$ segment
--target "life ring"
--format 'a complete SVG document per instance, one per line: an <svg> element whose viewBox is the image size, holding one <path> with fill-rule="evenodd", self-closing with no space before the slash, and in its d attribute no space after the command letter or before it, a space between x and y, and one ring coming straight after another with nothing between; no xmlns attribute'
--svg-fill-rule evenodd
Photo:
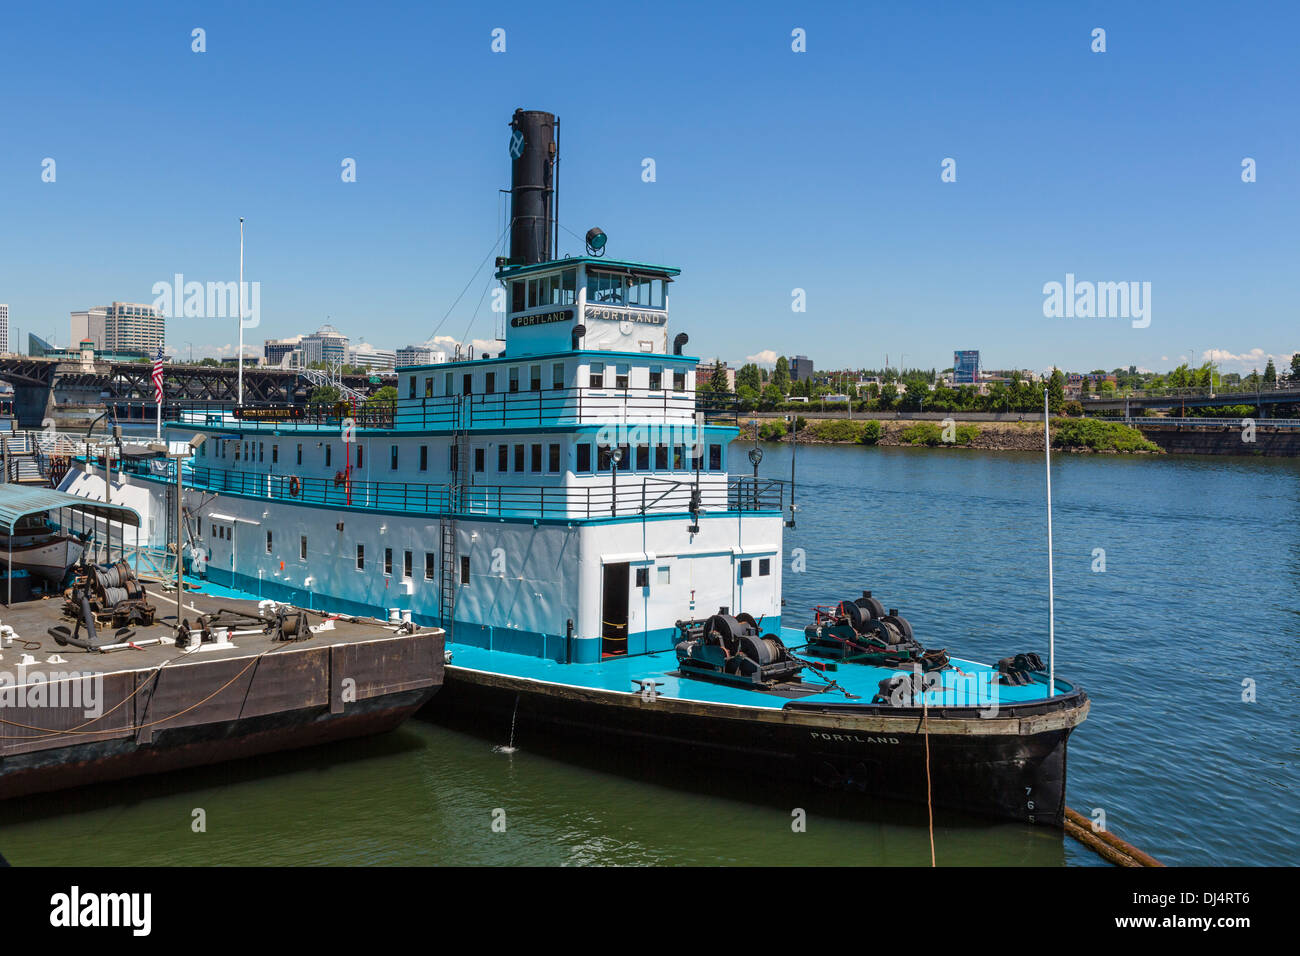
<svg viewBox="0 0 1300 956"><path fill-rule="evenodd" d="M292 496L297 497L301 491L301 483L299 477L295 475L290 478L289 489Z"/></svg>

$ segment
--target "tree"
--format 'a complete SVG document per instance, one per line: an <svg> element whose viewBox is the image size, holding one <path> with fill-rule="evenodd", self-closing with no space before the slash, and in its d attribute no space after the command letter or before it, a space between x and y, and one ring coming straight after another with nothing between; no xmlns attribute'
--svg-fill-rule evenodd
<svg viewBox="0 0 1300 956"><path fill-rule="evenodd" d="M721 359L716 359L712 371L710 378L710 391L717 393L725 393L730 391L728 380L726 373L726 369Z"/></svg>
<svg viewBox="0 0 1300 956"><path fill-rule="evenodd" d="M1060 414L1064 403L1064 376L1059 369L1054 368L1048 381L1048 406L1050 414Z"/></svg>
<svg viewBox="0 0 1300 956"><path fill-rule="evenodd" d="M789 394L791 381L789 371L789 363L785 356L781 356L777 360L771 381L781 390L783 395Z"/></svg>
<svg viewBox="0 0 1300 956"><path fill-rule="evenodd" d="M1291 374L1292 379L1300 379L1300 352L1297 352L1292 355L1290 362Z"/></svg>
<svg viewBox="0 0 1300 956"><path fill-rule="evenodd" d="M923 409L924 402L929 395L929 388L921 379L914 379L907 384L902 403L902 407L907 410L918 410Z"/></svg>
<svg viewBox="0 0 1300 956"><path fill-rule="evenodd" d="M368 407L372 407L386 406L395 403L398 397L398 393L396 387L389 385L380 388L367 398L366 403Z"/></svg>
<svg viewBox="0 0 1300 956"><path fill-rule="evenodd" d="M1264 375L1264 382L1267 384L1276 384L1277 378L1276 369L1272 358L1270 357L1267 363Z"/></svg>
<svg viewBox="0 0 1300 956"><path fill-rule="evenodd" d="M750 363L745 365L737 372L736 377L737 392L743 386L747 386L756 392L760 392L762 388L762 377L759 369L756 364Z"/></svg>
<svg viewBox="0 0 1300 956"><path fill-rule="evenodd" d="M321 385L315 387L311 393L309 399L310 404L333 404L337 402L341 399L341 393L339 389L332 385Z"/></svg>
<svg viewBox="0 0 1300 956"><path fill-rule="evenodd" d="M886 384L881 388L879 404L882 409L893 409L897 397L898 391L896 386L892 384Z"/></svg>

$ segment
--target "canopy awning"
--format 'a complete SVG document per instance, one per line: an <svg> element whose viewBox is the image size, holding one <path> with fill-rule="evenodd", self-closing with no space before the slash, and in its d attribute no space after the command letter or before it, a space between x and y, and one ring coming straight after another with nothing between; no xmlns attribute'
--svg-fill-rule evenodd
<svg viewBox="0 0 1300 956"><path fill-rule="evenodd" d="M28 515L63 509L69 509L135 527L140 527L140 517L136 510L127 506L88 499L51 489L10 484L0 484L0 529L12 532L18 520Z"/></svg>

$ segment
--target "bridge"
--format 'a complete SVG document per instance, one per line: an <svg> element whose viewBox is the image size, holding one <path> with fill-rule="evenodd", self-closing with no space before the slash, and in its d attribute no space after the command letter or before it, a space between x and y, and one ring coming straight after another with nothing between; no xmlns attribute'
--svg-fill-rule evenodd
<svg viewBox="0 0 1300 956"><path fill-rule="evenodd" d="M15 412L24 427L39 428L47 418L67 423L96 415L110 405L121 419L147 419L155 415L155 394L149 362L83 362L76 360L13 356L0 359L0 379L13 385L15 392ZM193 404L234 404L238 398L238 372L236 367L164 364L164 415L172 408ZM243 376L245 404L305 405L317 383L311 371L245 366ZM368 394L377 388L365 374L342 376L343 391Z"/></svg>
<svg viewBox="0 0 1300 956"><path fill-rule="evenodd" d="M1102 412L1124 412L1126 417L1131 413L1146 409L1160 409L1210 407L1229 405L1248 405L1257 408L1258 417L1265 418L1273 405L1300 404L1300 379L1293 378L1287 381L1257 385L1237 385L1191 388L1172 388L1152 390L1136 390L1112 396L1089 396L1080 400L1087 415Z"/></svg>

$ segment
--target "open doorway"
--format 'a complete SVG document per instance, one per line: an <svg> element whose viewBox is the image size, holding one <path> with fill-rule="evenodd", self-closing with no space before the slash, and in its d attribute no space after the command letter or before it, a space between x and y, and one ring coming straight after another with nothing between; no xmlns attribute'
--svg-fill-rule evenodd
<svg viewBox="0 0 1300 956"><path fill-rule="evenodd" d="M603 565L602 598L602 657L620 656L628 654L629 567L629 563L611 563Z"/></svg>

